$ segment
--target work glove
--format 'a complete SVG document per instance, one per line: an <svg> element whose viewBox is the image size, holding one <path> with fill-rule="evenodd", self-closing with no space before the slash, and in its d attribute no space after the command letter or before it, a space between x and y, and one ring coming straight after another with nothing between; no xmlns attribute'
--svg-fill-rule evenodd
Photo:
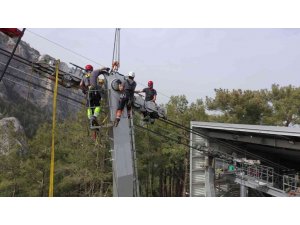
<svg viewBox="0 0 300 225"><path fill-rule="evenodd" d="M108 75L110 70L110 68L106 67L108 68L104 68L102 71L102 74L104 74Z"/></svg>

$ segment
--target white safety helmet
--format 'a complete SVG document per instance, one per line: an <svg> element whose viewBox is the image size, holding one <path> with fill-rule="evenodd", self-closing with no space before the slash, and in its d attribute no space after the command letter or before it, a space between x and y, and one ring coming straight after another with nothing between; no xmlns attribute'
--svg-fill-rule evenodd
<svg viewBox="0 0 300 225"><path fill-rule="evenodd" d="M102 74L98 76L98 82L101 84L103 84L105 80L105 78Z"/></svg>
<svg viewBox="0 0 300 225"><path fill-rule="evenodd" d="M130 77L134 77L133 78L135 77L135 72L131 71L128 73L129 78Z"/></svg>

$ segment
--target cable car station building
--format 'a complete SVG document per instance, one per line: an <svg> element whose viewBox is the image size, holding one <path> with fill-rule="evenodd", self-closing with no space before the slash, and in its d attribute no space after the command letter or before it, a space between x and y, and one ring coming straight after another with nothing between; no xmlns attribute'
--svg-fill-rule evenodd
<svg viewBox="0 0 300 225"><path fill-rule="evenodd" d="M298 173L300 170L300 128L268 126L218 123L191 121L191 131L190 141L192 146L190 152L190 191L189 195L192 197L227 196L300 196L299 179Z"/></svg>

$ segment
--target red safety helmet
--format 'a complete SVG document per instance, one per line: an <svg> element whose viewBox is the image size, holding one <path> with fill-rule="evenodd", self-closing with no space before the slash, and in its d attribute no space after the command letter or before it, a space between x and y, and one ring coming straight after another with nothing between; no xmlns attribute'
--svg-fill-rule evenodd
<svg viewBox="0 0 300 225"><path fill-rule="evenodd" d="M91 65L86 65L85 68L86 71L93 71L93 66Z"/></svg>
<svg viewBox="0 0 300 225"><path fill-rule="evenodd" d="M153 86L153 81L148 81L148 87L152 88Z"/></svg>

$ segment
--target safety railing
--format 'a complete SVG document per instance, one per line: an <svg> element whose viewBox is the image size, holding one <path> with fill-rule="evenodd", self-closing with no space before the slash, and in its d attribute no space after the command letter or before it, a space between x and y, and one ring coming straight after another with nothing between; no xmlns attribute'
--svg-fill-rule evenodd
<svg viewBox="0 0 300 225"><path fill-rule="evenodd" d="M300 194L299 181L298 177L295 176L295 174L284 175L280 174L274 172L274 168L257 164L251 164L243 162L238 162L234 167L233 171L228 170L229 165L228 161L222 159L218 159L215 170L217 180L220 179L223 174L227 174L233 172L236 176L241 178L252 179L261 182L265 183L269 186L279 189L287 193L296 193Z"/></svg>
<svg viewBox="0 0 300 225"><path fill-rule="evenodd" d="M290 175L283 175L283 190L286 192L294 191L293 192L297 191L297 181L295 177Z"/></svg>
<svg viewBox="0 0 300 225"><path fill-rule="evenodd" d="M265 182L272 185L274 184L274 169L270 167L259 165L252 165L242 164L244 165L240 168L244 174L245 175L252 177L255 179Z"/></svg>

